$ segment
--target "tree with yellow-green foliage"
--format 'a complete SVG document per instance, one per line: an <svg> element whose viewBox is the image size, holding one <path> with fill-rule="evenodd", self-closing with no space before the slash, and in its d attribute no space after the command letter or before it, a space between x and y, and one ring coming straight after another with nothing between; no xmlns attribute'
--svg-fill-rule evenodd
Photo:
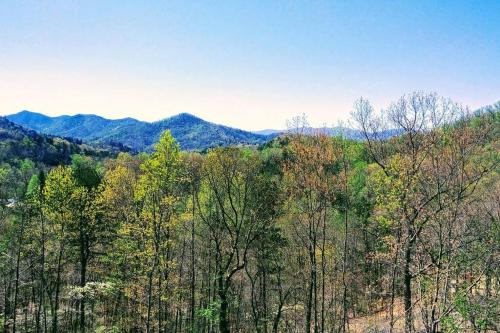
<svg viewBox="0 0 500 333"><path fill-rule="evenodd" d="M141 164L141 174L138 180L135 195L140 211L139 221L141 228L139 232L140 242L138 254L144 267L147 271L146 292L147 298L146 332L152 331L154 326L158 329L172 324L172 315L170 305L172 298L172 281L171 277L172 271L175 266L174 257L172 251L180 197L181 167L180 148L171 135L169 131L165 131L160 138L159 142L155 145L155 151ZM155 324L153 327L153 318L157 319ZM153 309L156 304L156 311Z"/></svg>

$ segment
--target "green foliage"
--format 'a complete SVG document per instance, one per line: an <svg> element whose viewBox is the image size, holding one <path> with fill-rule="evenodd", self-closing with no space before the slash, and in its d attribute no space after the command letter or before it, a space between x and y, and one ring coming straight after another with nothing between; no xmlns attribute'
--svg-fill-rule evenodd
<svg viewBox="0 0 500 333"><path fill-rule="evenodd" d="M200 318L208 320L210 322L214 323L218 320L219 316L219 314L220 302L216 301L217 302L212 302L209 304L204 308L198 310L196 315Z"/></svg>
<svg viewBox="0 0 500 333"><path fill-rule="evenodd" d="M88 157L80 155L72 155L72 166L73 175L80 186L83 186L89 189L96 188L100 184L101 178L95 164L95 161Z"/></svg>

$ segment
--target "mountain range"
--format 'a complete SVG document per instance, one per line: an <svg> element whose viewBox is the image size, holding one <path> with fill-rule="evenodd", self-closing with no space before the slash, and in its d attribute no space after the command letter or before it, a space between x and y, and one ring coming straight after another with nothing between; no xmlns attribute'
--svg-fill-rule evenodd
<svg viewBox="0 0 500 333"><path fill-rule="evenodd" d="M201 150L213 147L241 144L248 145L260 144L268 141L273 135L263 135L212 123L187 113L182 113L175 116L154 122L140 121L132 118L114 119L108 119L95 115L80 114L71 116L66 115L62 116L52 117L29 111L21 111L21 112L7 116L9 120L25 127L42 133L65 137L71 137L83 140L89 143L120 143L136 151L150 151L159 138L162 132L169 129L183 150Z"/></svg>

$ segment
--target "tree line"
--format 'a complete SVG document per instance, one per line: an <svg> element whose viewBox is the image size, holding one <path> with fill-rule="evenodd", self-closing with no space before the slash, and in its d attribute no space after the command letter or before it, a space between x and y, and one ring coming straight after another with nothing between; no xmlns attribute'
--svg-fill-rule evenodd
<svg viewBox="0 0 500 333"><path fill-rule="evenodd" d="M71 164L47 168L27 160L16 166L4 164L0 167L0 325L4 332L270 332L407 332L481 332L499 330L499 247L500 243L499 120L498 109L472 114L458 104L432 94L414 93L400 99L378 114L366 100L360 98L354 105L353 119L364 135L363 142L301 131L308 125L298 117L288 133L260 147L220 147L204 153L183 152L168 131L164 132L151 154L119 154L117 158L98 160L74 154ZM383 319L380 327L369 321L378 314ZM394 130L400 135L387 139L386 130Z"/></svg>

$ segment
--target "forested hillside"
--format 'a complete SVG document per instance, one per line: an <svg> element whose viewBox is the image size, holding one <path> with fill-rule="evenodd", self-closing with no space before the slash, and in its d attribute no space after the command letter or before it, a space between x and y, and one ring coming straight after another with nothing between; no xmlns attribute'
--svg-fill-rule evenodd
<svg viewBox="0 0 500 333"><path fill-rule="evenodd" d="M416 93L401 98L379 114L366 99L357 100L352 117L364 139L359 141L296 130L257 147L234 146L214 148L203 154L181 150L173 132L164 131L150 154L132 155L125 152L101 162L75 154L71 164L52 167L47 172L26 162L21 166L0 166L0 324L6 332L336 332L490 332L499 331L500 305L500 178L499 104L472 115L459 105L431 94ZM401 135L389 138L386 131L394 131ZM297 129L308 125L296 122Z"/></svg>
<svg viewBox="0 0 500 333"><path fill-rule="evenodd" d="M128 118L112 120L93 115L84 115L49 117L42 114L27 111L23 111L6 117L10 120L25 127L44 133L58 136L78 138L90 143L108 144L114 142L118 142L137 151L151 151L163 132L169 130L183 150L201 150L221 146L257 144L261 144L269 140L269 136L256 134L241 130L211 123L189 114L184 113L162 120L150 123Z"/></svg>
<svg viewBox="0 0 500 333"><path fill-rule="evenodd" d="M121 151L128 151L127 148L119 144L111 144L100 146L94 146L83 144L81 140L70 138L64 138L40 134L32 130L29 130L11 122L6 117L0 117L0 163L7 162L11 163L28 159L34 162L52 166L70 163L72 154L79 154L91 156L98 158L111 157Z"/></svg>

